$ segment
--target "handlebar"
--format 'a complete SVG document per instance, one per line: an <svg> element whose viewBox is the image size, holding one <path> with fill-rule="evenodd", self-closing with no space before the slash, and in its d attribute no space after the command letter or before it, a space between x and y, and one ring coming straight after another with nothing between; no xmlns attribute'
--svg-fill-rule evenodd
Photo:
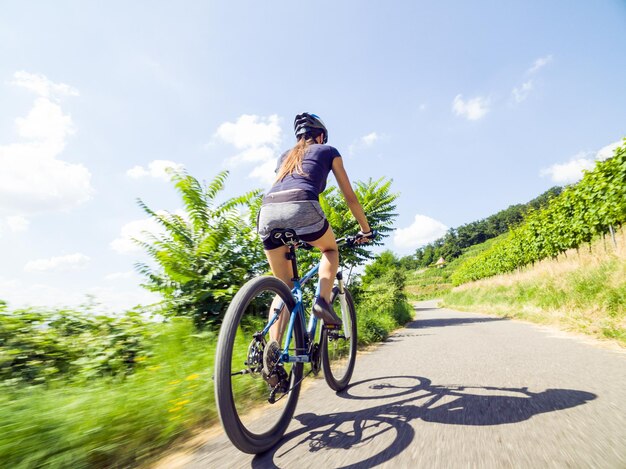
<svg viewBox="0 0 626 469"><path fill-rule="evenodd" d="M348 236L343 238L336 239L337 244L340 245L347 244L350 248L360 243L356 242L362 239L366 239L375 240L378 236L377 230L372 230L369 234L364 234L360 232L355 235Z"/></svg>
<svg viewBox="0 0 626 469"><path fill-rule="evenodd" d="M344 237L336 239L336 242L338 246L346 245L351 248L355 246L361 244L356 241L366 238L365 239L375 240L379 235L377 230L372 230L369 234L365 235L359 232L355 235L351 235ZM313 249L312 245L304 241L300 241L297 246L302 249L309 250Z"/></svg>

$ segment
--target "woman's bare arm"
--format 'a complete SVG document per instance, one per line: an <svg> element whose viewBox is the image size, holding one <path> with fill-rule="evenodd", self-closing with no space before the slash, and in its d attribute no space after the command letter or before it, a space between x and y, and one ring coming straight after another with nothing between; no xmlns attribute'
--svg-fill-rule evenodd
<svg viewBox="0 0 626 469"><path fill-rule="evenodd" d="M362 232L365 233L369 233L371 229L361 205L351 185L347 174L343 165L342 157L338 157L333 159L332 170L341 191L351 212L359 224Z"/></svg>

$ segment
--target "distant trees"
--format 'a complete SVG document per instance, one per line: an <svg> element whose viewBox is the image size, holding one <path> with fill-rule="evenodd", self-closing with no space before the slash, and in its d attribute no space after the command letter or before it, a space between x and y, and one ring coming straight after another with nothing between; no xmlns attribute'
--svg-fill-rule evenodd
<svg viewBox="0 0 626 469"><path fill-rule="evenodd" d="M414 254L399 259L400 264L416 268L429 266L435 262L441 257L449 261L460 256L465 248L484 242L507 232L522 222L529 211L536 210L546 206L550 200L562 193L562 187L554 186L536 198L525 204L512 205L501 211L484 219L472 222L459 227L449 229L444 236L416 250Z"/></svg>

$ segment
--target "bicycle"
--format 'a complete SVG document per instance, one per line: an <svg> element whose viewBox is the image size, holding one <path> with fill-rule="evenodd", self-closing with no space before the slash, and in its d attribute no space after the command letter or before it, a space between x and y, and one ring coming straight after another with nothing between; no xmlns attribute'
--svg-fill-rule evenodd
<svg viewBox="0 0 626 469"><path fill-rule="evenodd" d="M272 230L271 235L289 247L287 258L292 262L294 287L291 291L284 282L272 276L261 276L248 281L234 297L226 313L219 334L215 363L215 396L219 416L226 434L234 445L243 452L255 454L267 451L281 439L294 414L302 381L312 373L317 375L322 368L327 385L338 392L348 387L355 365L357 346L357 328L354 302L344 283L341 269L336 273L337 282L332 291L331 304L340 306L342 323L340 328L331 328L323 325L318 333L318 319L311 313L305 330L305 302L303 287L318 271L320 263L311 268L303 277L299 277L295 248L312 248L300 240L292 229ZM266 350L270 328L275 324L282 310L289 313L289 322L281 345L273 347L278 350ZM263 417L259 418L259 411L248 411L254 401L265 394L270 405L260 409ZM353 248L363 236L356 235L338 239L336 244ZM259 378L256 384L243 381L248 376ZM304 376L304 364L310 364L310 371ZM319 280L316 287L316 296L320 293ZM268 356L275 358L268 363ZM247 352L242 353L248 343Z"/></svg>

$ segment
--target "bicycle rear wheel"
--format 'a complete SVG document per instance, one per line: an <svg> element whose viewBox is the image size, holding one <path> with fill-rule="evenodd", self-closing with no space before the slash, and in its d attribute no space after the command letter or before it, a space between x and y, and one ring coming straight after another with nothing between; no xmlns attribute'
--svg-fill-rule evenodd
<svg viewBox="0 0 626 469"><path fill-rule="evenodd" d="M333 291L333 306L336 312L340 308L342 321L342 328L336 330L323 328L322 333L321 361L325 379L330 388L336 391L341 391L348 385L354 370L357 350L357 333L356 314L353 299L348 290L344 288L344 295L339 294L337 286Z"/></svg>
<svg viewBox="0 0 626 469"><path fill-rule="evenodd" d="M234 297L227 311L219 335L215 363L215 396L218 413L225 431L232 443L243 452L254 454L266 451L279 441L286 430L293 416L299 394L303 370L303 363L287 363L283 365L284 372L283 387L276 395L276 402L269 404L268 399L272 388L261 375L263 364L263 351L269 339L269 333L264 337L261 332L267 323L267 318L274 298L279 297L286 306L288 315L295 307L293 296L285 283L275 277L265 276L248 281ZM290 351L297 348L300 354L305 349L303 329L299 313L296 317Z"/></svg>

